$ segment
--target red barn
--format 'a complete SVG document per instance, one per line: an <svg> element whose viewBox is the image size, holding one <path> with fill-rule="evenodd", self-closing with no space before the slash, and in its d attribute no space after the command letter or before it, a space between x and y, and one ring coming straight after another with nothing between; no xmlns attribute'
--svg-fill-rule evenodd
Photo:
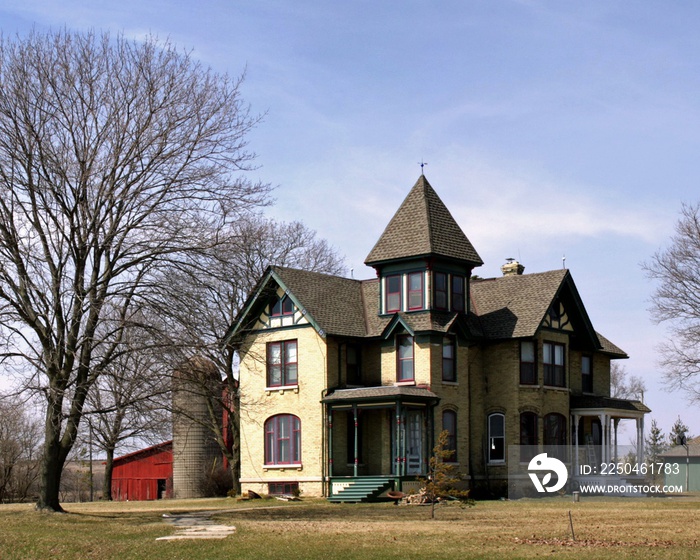
<svg viewBox="0 0 700 560"><path fill-rule="evenodd" d="M153 500L172 497L173 458L172 441L168 441L163 443L119 457L114 459L112 482L112 495L114 500L121 501L130 501Z"/></svg>

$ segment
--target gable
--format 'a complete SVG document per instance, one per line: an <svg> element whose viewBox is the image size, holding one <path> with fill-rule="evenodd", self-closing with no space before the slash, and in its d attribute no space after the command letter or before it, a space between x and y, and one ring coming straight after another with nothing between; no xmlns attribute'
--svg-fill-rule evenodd
<svg viewBox="0 0 700 560"><path fill-rule="evenodd" d="M550 328L564 331L574 334L572 341L582 349L596 350L602 348L570 274L566 269L553 271L523 275L512 275L486 280L472 280L471 285L471 300L472 310L477 317L483 334L486 339L499 340L513 338L532 338L543 328Z"/></svg>
<svg viewBox="0 0 700 560"><path fill-rule="evenodd" d="M253 330L289 327L307 324L313 326L320 336L324 338L329 334L338 336L365 337L367 333L362 294L362 282L337 276L282 267L269 267L262 279L243 307L241 312L226 336L225 341L229 343L235 338ZM272 306L279 297L284 295L292 300L294 309L292 314L279 317L272 315Z"/></svg>

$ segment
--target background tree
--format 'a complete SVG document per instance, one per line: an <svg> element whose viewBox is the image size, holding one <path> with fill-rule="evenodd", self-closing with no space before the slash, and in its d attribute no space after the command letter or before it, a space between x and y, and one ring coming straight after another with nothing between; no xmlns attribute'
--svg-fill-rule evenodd
<svg viewBox="0 0 700 560"><path fill-rule="evenodd" d="M683 390L690 399L696 401L700 401L700 313L700 222L700 203L682 205L681 214L675 226L675 232L667 247L656 252L648 263L643 264L649 278L657 281L652 298L651 316L659 323L664 323L668 326L670 333L668 340L659 347L661 357L660 361L670 388Z"/></svg>
<svg viewBox="0 0 700 560"><path fill-rule="evenodd" d="M651 476L652 482L657 483L659 480L660 474L655 464L661 462L660 455L668 449L668 445L665 436L654 418L652 420L649 435L645 438L644 447L646 464L655 465L649 470L653 473Z"/></svg>
<svg viewBox="0 0 700 560"><path fill-rule="evenodd" d="M669 435L669 446L672 447L679 445L681 440L687 440L692 438L689 432L689 427L683 422L679 416L672 426Z"/></svg>
<svg viewBox="0 0 700 560"><path fill-rule="evenodd" d="M642 378L638 376L628 376L628 372L623 366L616 362L611 362L610 372L611 384L611 396L617 398L639 400L643 402L646 390L646 386Z"/></svg>
<svg viewBox="0 0 700 560"><path fill-rule="evenodd" d="M131 443L133 447L141 447L145 443L152 445L169 439L171 431L170 408L170 377L166 366L158 361L152 345L148 341L147 333L136 326L125 330L125 351L114 357L96 382L87 398L84 414L87 418L89 434L84 434L97 448L105 452L105 464L103 488L103 499L112 500L111 487L114 457L118 447L122 450Z"/></svg>
<svg viewBox="0 0 700 560"><path fill-rule="evenodd" d="M25 501L38 475L39 455L41 444L41 423L30 415L26 404L16 399L0 399L0 503L13 501Z"/></svg>
<svg viewBox="0 0 700 560"><path fill-rule="evenodd" d="M203 358L214 365L223 377L223 384L213 393L207 376L192 375L192 380L207 380L196 389L190 384L190 391L200 391L202 396L212 401L210 416L206 421L230 466L234 493L240 493L239 472L239 417L241 410L256 405L249 398L242 403L239 396L235 349L232 345L221 346L222 338L233 323L243 305L268 266L278 265L331 274L342 274L345 270L344 260L333 247L300 222L282 223L255 214L244 217L219 234L223 242L214 249L215 258L207 261L206 274L198 274L195 267L185 271L174 265L166 271L160 284L163 289L161 316L167 317L169 341L161 346L172 354L164 359L174 367L192 363L193 358ZM188 416L186 408L172 411L181 416ZM202 421L193 417L191 421ZM225 422L221 418L222 409Z"/></svg>
<svg viewBox="0 0 700 560"><path fill-rule="evenodd" d="M217 75L167 43L128 41L122 37L64 32L41 34L35 31L26 37L0 41L0 328L5 346L3 356L25 375L26 385L40 391L47 411L38 508L60 511L59 488L62 469L76 439L87 396L115 356L124 350L122 332L134 319L133 308L149 306L162 270L176 263L182 272L203 262L198 256L220 241L216 234L256 204L265 203L269 188L231 175L249 168L253 155L246 151L246 134L258 121L243 103L239 91L240 80Z"/></svg>

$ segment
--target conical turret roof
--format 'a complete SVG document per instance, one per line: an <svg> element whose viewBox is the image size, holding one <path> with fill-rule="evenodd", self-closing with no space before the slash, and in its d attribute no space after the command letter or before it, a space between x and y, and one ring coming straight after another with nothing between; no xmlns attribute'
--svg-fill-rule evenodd
<svg viewBox="0 0 700 560"><path fill-rule="evenodd" d="M364 262L369 266L387 262L422 256L439 256L468 263L473 266L479 266L484 263L466 236L449 211L425 177L421 175L385 229L383 233Z"/></svg>

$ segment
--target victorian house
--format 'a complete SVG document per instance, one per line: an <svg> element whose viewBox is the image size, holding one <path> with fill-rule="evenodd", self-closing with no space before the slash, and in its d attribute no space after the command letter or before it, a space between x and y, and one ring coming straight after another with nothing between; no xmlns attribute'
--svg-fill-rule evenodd
<svg viewBox="0 0 700 560"><path fill-rule="evenodd" d="M462 480L478 494L505 494L509 463L522 461L508 454L509 445L568 448L564 460L574 468L583 452L594 453L599 462L615 456L616 428L620 419L633 419L637 428L638 456L642 456L643 417L650 410L640 402L610 398L610 361L627 358L626 353L595 331L568 269L528 274L517 261L504 264L500 278L482 279L473 274L483 261L428 181L421 175L366 258L366 264L376 269L376 278L364 281L274 266L267 269L227 336L238 347L240 358L241 418L241 488L271 494L299 491L339 501L357 501L376 497L390 489L409 491L420 486L437 435L444 429Z"/></svg>

